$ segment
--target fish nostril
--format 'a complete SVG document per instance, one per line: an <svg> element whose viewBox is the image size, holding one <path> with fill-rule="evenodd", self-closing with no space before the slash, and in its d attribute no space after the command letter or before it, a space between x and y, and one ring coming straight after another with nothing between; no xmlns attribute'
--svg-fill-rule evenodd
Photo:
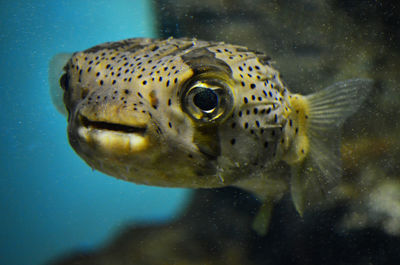
<svg viewBox="0 0 400 265"><path fill-rule="evenodd" d="M62 87L64 91L67 91L69 87L69 77L67 73L64 73L61 77L59 81L60 82L60 86Z"/></svg>
<svg viewBox="0 0 400 265"><path fill-rule="evenodd" d="M81 93L81 99L87 98L85 97L88 95L89 89L85 88L82 88Z"/></svg>

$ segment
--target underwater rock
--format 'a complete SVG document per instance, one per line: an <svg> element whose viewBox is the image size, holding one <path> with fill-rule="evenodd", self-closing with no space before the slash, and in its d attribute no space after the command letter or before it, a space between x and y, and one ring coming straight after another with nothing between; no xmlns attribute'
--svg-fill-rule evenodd
<svg viewBox="0 0 400 265"><path fill-rule="evenodd" d="M259 203L253 196L240 190L232 188L201 190L196 191L192 201L183 215L173 222L159 225L136 225L127 229L106 247L91 253L78 253L64 260L52 263L52 265L112 265L125 264L156 265L175 264L196 265L211 264L215 265L298 264L399 264L400 237L389 236L382 231L371 228L351 231L345 230L337 223L345 214L344 206L321 211L307 212L303 219L299 217L288 198L277 204L272 217L269 233L263 237L257 235L251 228L251 224Z"/></svg>

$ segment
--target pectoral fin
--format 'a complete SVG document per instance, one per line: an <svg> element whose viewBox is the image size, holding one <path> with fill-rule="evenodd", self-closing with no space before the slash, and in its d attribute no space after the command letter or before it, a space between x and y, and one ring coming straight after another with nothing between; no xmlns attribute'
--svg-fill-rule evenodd
<svg viewBox="0 0 400 265"><path fill-rule="evenodd" d="M357 110L368 94L373 84L372 80L360 79L356 79L338 83L314 94L304 97L302 100L307 117L300 131L303 131L307 141L302 141L298 140L297 144L307 143L307 148L297 148L300 150L307 150L307 152L302 154L303 158L292 163L291 192L294 205L298 212L302 215L305 209L310 205L316 204L322 201L325 195L332 187L336 185L342 174L342 169L339 149L340 145L341 126L347 118Z"/></svg>

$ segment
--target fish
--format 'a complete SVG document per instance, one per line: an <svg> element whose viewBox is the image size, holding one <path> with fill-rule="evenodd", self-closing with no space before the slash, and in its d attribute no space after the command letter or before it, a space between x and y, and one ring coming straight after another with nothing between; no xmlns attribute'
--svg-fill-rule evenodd
<svg viewBox="0 0 400 265"><path fill-rule="evenodd" d="M265 53L253 50L244 46L192 38L171 38L164 39L136 38L104 43L80 52L56 55L51 61L49 67L50 94L57 109L67 117L68 124L67 128L69 143L78 155L92 168L114 177L139 184L167 187L198 188L217 188L229 186L239 187L254 194L264 202L254 226L256 230L263 232L268 225L272 204L290 191L294 206L301 215L309 205L315 204L339 182L342 172L339 145L341 127L347 118L359 109L373 85L373 81L366 78L359 78L343 81L309 95L290 92L281 75L272 65L271 57Z"/></svg>

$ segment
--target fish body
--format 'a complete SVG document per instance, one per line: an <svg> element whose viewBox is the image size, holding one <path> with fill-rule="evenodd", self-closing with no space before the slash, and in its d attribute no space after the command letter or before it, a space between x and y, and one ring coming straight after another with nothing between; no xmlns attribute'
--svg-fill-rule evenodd
<svg viewBox="0 0 400 265"><path fill-rule="evenodd" d="M306 204L317 198L313 195L325 190L337 181L341 174L340 160L338 151L339 127L349 115L356 111L366 96L372 82L364 79L349 80L307 96L291 93L282 80L279 72L271 66L270 57L263 53L250 50L246 47L218 42L203 41L195 39L154 39L138 38L102 44L68 56L56 57L50 65L52 90L53 99L60 110L67 113L69 143L90 167L112 176L141 184L170 187L205 188L236 186L253 192L264 199L276 199L290 189L296 209L301 213ZM53 70L63 64L59 72Z"/></svg>

